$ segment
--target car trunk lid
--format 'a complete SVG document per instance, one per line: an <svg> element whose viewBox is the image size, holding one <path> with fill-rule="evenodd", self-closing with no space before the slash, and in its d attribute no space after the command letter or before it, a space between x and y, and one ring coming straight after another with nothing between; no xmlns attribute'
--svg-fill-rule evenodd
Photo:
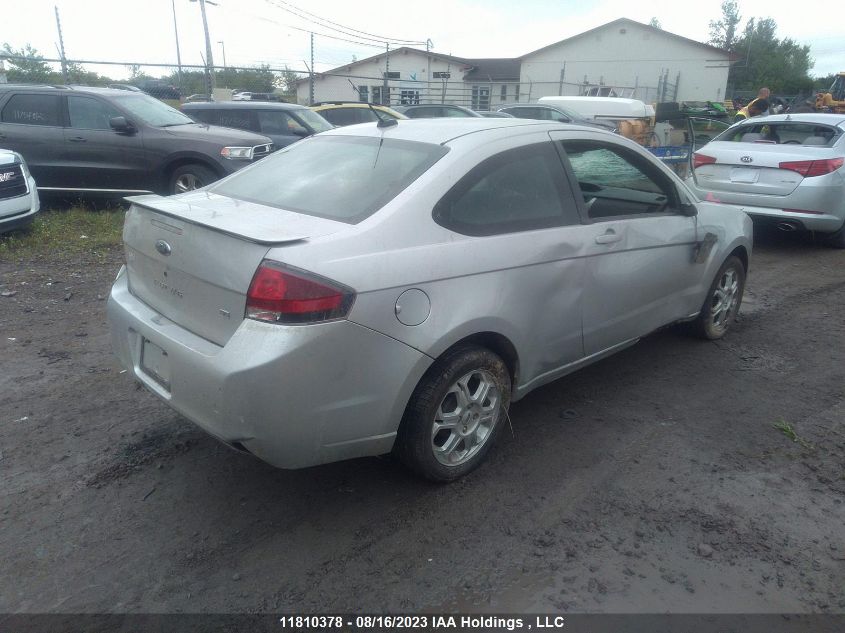
<svg viewBox="0 0 845 633"><path fill-rule="evenodd" d="M699 150L697 154L715 158L716 162L699 166L694 171L695 182L702 188L708 190L776 196L786 196L793 192L804 179L802 175L792 170L779 168L781 163L825 158L817 147L804 147L799 145L783 144L728 142L713 142Z"/></svg>
<svg viewBox="0 0 845 633"><path fill-rule="evenodd" d="M243 320L247 292L253 275L270 247L298 243L341 230L345 224L203 192L176 197L142 196L128 198L132 204L127 215L123 234L130 290L136 296L171 321L219 345L224 345Z"/></svg>

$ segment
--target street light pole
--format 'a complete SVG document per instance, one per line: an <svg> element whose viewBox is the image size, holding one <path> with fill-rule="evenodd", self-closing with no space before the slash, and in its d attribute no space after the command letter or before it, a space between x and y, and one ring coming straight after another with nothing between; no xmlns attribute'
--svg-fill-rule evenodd
<svg viewBox="0 0 845 633"><path fill-rule="evenodd" d="M227 66L225 50L225 44L222 40L217 42L222 46L223 65L224 71L226 70Z"/></svg>

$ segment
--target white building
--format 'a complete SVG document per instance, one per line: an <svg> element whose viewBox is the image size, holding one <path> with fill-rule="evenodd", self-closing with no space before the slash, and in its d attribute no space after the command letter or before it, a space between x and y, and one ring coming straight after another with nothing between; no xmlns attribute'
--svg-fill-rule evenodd
<svg viewBox="0 0 845 633"><path fill-rule="evenodd" d="M397 105L413 103L452 103L483 110L503 103L534 102L541 96L596 94L630 97L649 102L670 101L723 100L732 56L729 52L625 18L622 18L516 58L469 59L404 47L361 60L315 75L313 100L310 95L311 83L307 77L297 83L298 103L330 101L359 101Z"/></svg>
<svg viewBox="0 0 845 633"><path fill-rule="evenodd" d="M724 100L732 53L692 40L626 18L622 18L521 56L520 82L523 92L529 91L531 102L543 96L591 94L605 95L613 88L616 95L640 99L647 102L666 101Z"/></svg>
<svg viewBox="0 0 845 633"><path fill-rule="evenodd" d="M314 80L314 102L331 101L359 101L390 104L429 102L460 103L464 100L465 87L462 76L471 68L471 64L463 58L429 52L407 47L403 47L354 62L324 73L317 73ZM299 103L310 104L310 81L307 77L297 81L297 98Z"/></svg>

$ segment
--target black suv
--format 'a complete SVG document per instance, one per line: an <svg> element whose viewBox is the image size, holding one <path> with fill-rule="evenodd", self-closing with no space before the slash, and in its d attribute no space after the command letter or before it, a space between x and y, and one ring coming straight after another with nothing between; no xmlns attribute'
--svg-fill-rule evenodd
<svg viewBox="0 0 845 633"><path fill-rule="evenodd" d="M269 137L277 148L284 147L302 138L334 128L331 123L315 112L304 106L292 104L248 101L188 103L182 105L181 110L193 119L199 122L261 133Z"/></svg>
<svg viewBox="0 0 845 633"><path fill-rule="evenodd" d="M156 99L140 92L105 88L44 86L0 84L0 146L16 151L24 157L42 192L58 191L95 195L122 195L141 192L177 193L204 186L270 153L274 149L271 140L265 136L197 123L185 115Z"/></svg>

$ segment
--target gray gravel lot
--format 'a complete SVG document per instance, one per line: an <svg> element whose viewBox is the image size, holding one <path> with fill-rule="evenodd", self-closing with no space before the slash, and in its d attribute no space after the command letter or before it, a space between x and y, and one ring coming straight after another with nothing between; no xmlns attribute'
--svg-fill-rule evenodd
<svg viewBox="0 0 845 633"><path fill-rule="evenodd" d="M0 612L443 611L518 612L845 612L845 403L842 386L845 382L845 255L795 235L759 235L740 321L724 341L703 343L672 329L654 334L628 350L537 391L511 408L514 435L503 432L486 465L459 483L440 487L417 480L388 458L358 460L300 471L281 471L222 446L137 387L112 361L105 325L105 298L121 256L114 251L105 263L80 259L0 262L0 291L17 291L0 302Z"/></svg>

